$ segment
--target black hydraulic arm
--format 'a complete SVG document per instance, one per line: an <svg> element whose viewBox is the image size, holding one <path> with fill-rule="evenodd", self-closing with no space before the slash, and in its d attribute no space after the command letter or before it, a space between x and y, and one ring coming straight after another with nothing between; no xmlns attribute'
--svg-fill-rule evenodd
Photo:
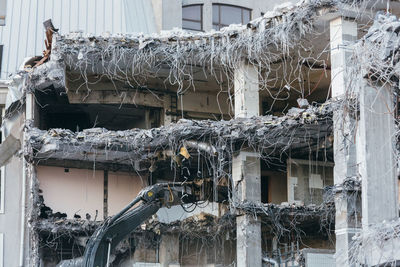
<svg viewBox="0 0 400 267"><path fill-rule="evenodd" d="M118 214L107 220L97 229L88 242L84 255L84 267L103 267L109 265L111 251L138 226L154 214L164 205L173 205L185 202L195 202L195 200L188 195L186 196L179 196L178 192L172 189L169 184L157 184L146 188L141 191L138 196L121 211ZM140 202L142 200L142 204L137 207L132 209L133 206Z"/></svg>

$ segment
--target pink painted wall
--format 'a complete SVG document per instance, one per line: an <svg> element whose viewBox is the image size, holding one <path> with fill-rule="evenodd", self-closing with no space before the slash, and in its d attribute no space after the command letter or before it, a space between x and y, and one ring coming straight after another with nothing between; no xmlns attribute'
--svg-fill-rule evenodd
<svg viewBox="0 0 400 267"><path fill-rule="evenodd" d="M90 214L93 220L98 209L98 214L97 219L102 221L103 217L104 175L103 171L98 171L69 168L69 172L65 172L64 168L44 166L37 166L37 174L40 185L39 186L43 193L44 201L46 205L53 209L53 212L62 212L67 214L68 218L73 218L75 213L79 214L84 220L86 213ZM147 178L142 179L136 175L125 173L121 173L109 172L108 185L108 209L109 215L114 215L134 198L144 185Z"/></svg>
<svg viewBox="0 0 400 267"><path fill-rule="evenodd" d="M135 174L116 172L109 172L108 185L108 211L109 215L113 215L117 213L124 207L134 199L143 187L147 186L147 177L140 177Z"/></svg>

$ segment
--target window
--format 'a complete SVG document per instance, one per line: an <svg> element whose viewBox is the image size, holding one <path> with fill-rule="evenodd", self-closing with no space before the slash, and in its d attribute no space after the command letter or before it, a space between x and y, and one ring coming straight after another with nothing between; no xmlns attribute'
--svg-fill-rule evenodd
<svg viewBox="0 0 400 267"><path fill-rule="evenodd" d="M201 31L203 30L202 21L203 20L202 5L200 4L195 4L197 5L193 5L183 6L182 11L182 28L188 30Z"/></svg>
<svg viewBox="0 0 400 267"><path fill-rule="evenodd" d="M219 30L224 27L228 26L231 24L247 24L251 19L251 10L246 8L235 6L220 4L213 4L213 27L215 30Z"/></svg>

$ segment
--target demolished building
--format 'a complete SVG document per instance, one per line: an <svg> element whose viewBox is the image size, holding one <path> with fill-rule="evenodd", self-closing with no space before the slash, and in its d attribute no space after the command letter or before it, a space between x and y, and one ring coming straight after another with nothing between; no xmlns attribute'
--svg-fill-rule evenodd
<svg viewBox="0 0 400 267"><path fill-rule="evenodd" d="M216 31L196 33L176 30L151 35L137 34L90 36L74 33L62 35L52 31L51 55L45 63L19 71L10 84L10 93L14 97L3 116L4 155L9 155L5 173L7 180L17 176L13 189L22 196L19 206L21 211L22 266L64 266L82 257L88 239L104 220L116 214L146 186L162 182L171 182L183 185L193 182L201 188L207 202L162 209L138 228L112 252L112 266L140 266L145 263L154 266L281 266L313 266L396 265L398 261L398 225L397 116L399 20L388 12L400 11L399 2L338 1L303 1L295 5L285 5L243 25L233 25Z"/></svg>

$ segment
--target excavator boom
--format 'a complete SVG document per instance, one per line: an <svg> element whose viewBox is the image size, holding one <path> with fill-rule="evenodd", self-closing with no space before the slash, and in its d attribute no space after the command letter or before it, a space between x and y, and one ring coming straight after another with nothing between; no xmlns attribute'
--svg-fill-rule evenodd
<svg viewBox="0 0 400 267"><path fill-rule="evenodd" d="M135 199L116 215L108 219L97 229L88 242L84 255L83 266L88 267L100 267L109 266L111 253L115 247L133 231L137 227L158 211L162 206L171 206L184 203L194 203L200 200L197 194L192 194L193 187L183 186L179 184L165 183L167 184L158 184L144 188ZM134 206L141 202L141 204L135 207Z"/></svg>

